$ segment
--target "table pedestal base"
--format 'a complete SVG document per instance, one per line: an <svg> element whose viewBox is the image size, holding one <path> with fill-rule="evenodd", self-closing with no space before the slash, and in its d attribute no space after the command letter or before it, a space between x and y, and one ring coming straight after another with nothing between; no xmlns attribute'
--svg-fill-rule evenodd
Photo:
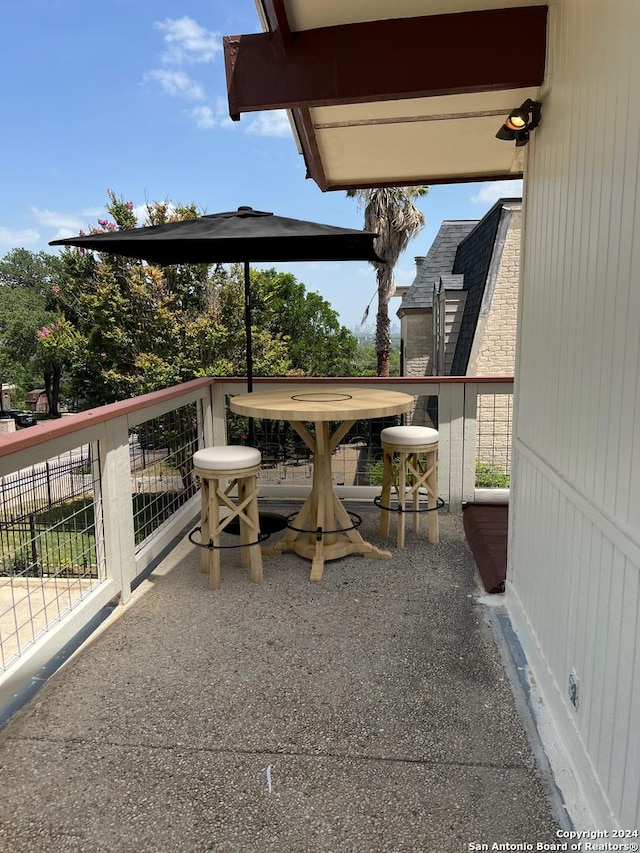
<svg viewBox="0 0 640 853"><path fill-rule="evenodd" d="M336 517L341 512L345 516L340 518L341 528L352 528L341 532L329 532L319 531L312 533L307 531L291 530L278 542L271 546L261 548L264 556L278 556L286 552L292 552L312 561L310 581L320 581L323 576L325 561L334 560L353 554L360 554L365 557L381 559L390 559L392 555L390 551L381 549L365 541L357 530L352 526L352 521L338 500L335 496ZM296 527L304 525L301 519L305 510L306 502L293 523ZM329 529L334 530L338 529L337 523Z"/></svg>
<svg viewBox="0 0 640 853"><path fill-rule="evenodd" d="M263 547L262 552L264 556L276 556L290 551L312 561L310 581L318 581L322 579L325 561L337 559L352 554L361 554L366 557L382 559L391 559L391 551L383 550L365 541L354 525L352 520L334 491L331 470L331 451L353 422L346 422L332 437L329 432L329 425L325 422L315 423L315 436L311 436L301 423L293 422L294 427L314 452L314 466L311 492L291 525L292 529L278 542L268 547Z"/></svg>

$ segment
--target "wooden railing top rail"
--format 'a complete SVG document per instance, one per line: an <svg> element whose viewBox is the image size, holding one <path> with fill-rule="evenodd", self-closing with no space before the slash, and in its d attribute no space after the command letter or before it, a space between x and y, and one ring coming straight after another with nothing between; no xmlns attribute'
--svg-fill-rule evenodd
<svg viewBox="0 0 640 853"><path fill-rule="evenodd" d="M0 458L73 433L79 430L163 403L217 383L246 383L246 377L204 377L157 391L98 407L50 421L43 421L38 425L0 438ZM438 377L254 377L254 387L276 384L342 384L361 385L382 384L400 387L404 385L434 385L468 383L489 384L513 382L513 377L495 377L444 376Z"/></svg>
<svg viewBox="0 0 640 853"><path fill-rule="evenodd" d="M164 389L91 409L53 420L41 422L38 426L27 428L13 434L0 438L0 457L39 445L49 440L65 436L84 428L120 417L173 399L209 386L212 381L210 377L204 377Z"/></svg>
<svg viewBox="0 0 640 853"><path fill-rule="evenodd" d="M280 384L284 383L313 384L350 384L354 385L363 384L412 385L416 383L430 385L453 384L468 384L477 383L482 384L513 383L513 376L484 376L480 377L464 376L378 377L292 377L287 376L283 377L253 377L254 386L260 384ZM212 382L246 383L246 379L242 377L226 377L222 378L214 378Z"/></svg>

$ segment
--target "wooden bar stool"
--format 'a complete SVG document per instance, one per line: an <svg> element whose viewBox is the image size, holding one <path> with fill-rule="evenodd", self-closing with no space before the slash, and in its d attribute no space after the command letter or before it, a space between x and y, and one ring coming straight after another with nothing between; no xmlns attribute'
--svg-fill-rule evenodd
<svg viewBox="0 0 640 853"><path fill-rule="evenodd" d="M391 512L398 511L397 547L403 549L405 540L405 514L412 511L414 532L419 532L419 513L428 512L428 540L432 543L439 542L438 509L442 504L438 497L437 462L439 433L435 429L417 426L398 426L382 429L381 436L383 455L383 479L382 492L376 503L382 510L380 522L380 534L385 537L389 536ZM420 508L420 490L426 492L427 508ZM391 507L392 489L397 497L398 507ZM413 508L406 508L409 503Z"/></svg>
<svg viewBox="0 0 640 853"><path fill-rule="evenodd" d="M261 455L259 450L249 447L228 445L203 449L196 452L193 457L194 472L201 480L201 517L200 538L203 549L201 559L201 571L208 574L211 590L220 587L220 535L236 518L239 526L242 568L250 567L250 580L256 584L263 581L259 515L257 499L258 492L256 478L261 466ZM227 509L230 513L220 520L220 509ZM230 495L237 488L237 497L235 501Z"/></svg>

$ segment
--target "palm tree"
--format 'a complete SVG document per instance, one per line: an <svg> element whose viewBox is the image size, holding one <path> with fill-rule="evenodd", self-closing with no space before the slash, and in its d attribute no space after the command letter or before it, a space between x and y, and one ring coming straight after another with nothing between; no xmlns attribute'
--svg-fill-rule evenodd
<svg viewBox="0 0 640 853"><path fill-rule="evenodd" d="M413 204L412 199L426 196L429 188L425 186L409 187L392 187L352 190L347 190L347 197L356 198L360 208L364 208L364 230L379 233L375 243L376 252L384 263L371 262L376 270L378 298L376 326L377 375L383 377L389 375L390 335L390 325L388 303L395 289L393 272L400 255L424 225L424 216Z"/></svg>

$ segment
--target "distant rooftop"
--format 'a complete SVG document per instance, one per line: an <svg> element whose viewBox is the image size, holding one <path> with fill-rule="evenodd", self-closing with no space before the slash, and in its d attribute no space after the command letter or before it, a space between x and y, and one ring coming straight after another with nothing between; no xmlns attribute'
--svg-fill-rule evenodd
<svg viewBox="0 0 640 853"><path fill-rule="evenodd" d="M474 228L481 220L444 220L426 257L416 257L417 272L409 291L403 298L397 315L408 309L423 309L432 307L434 286L439 280L441 276L451 274L459 244Z"/></svg>

